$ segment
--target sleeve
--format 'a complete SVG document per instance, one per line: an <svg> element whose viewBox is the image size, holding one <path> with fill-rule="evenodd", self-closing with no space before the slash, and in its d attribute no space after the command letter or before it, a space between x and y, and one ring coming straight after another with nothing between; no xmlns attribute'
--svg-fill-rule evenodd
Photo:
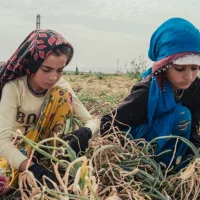
<svg viewBox="0 0 200 200"><path fill-rule="evenodd" d="M192 117L191 124L191 128L190 141L198 148L200 148L200 94L200 78L199 80L198 76L188 89L186 89L183 95L182 100L183 106L185 106L190 110L191 114L191 119Z"/></svg>
<svg viewBox="0 0 200 200"><path fill-rule="evenodd" d="M18 98L17 92L13 84L10 82L5 85L2 92L2 97L0 103L0 152L0 156L1 156L9 162L15 169L19 169L19 167L22 162L28 158L25 156L16 148L12 142L13 132L14 130L15 132L15 123L17 110Z"/></svg>
<svg viewBox="0 0 200 200"><path fill-rule="evenodd" d="M194 113L192 113L192 119L191 128L191 132L190 141L198 148L200 148L200 101L198 105L197 105Z"/></svg>
<svg viewBox="0 0 200 200"><path fill-rule="evenodd" d="M113 110L111 114L108 114L102 117L100 125L100 133L103 134L109 131L112 126L114 127L118 127L120 131L124 131L124 130L128 129L128 126L136 126L145 123L147 120L147 116L148 96L148 89L145 85L145 87L135 86L131 91L131 92L117 108Z"/></svg>
<svg viewBox="0 0 200 200"><path fill-rule="evenodd" d="M197 125L194 123L193 122L191 128L191 132L190 141L198 148L200 148L200 125L198 121Z"/></svg>
<svg viewBox="0 0 200 200"><path fill-rule="evenodd" d="M90 128L90 131L91 129L93 135L97 135L99 131L99 126L95 119L93 119L93 118L81 102L76 95L72 89L70 85L69 86L69 91L70 91L72 95L72 99L73 105L74 116L81 121L84 127Z"/></svg>

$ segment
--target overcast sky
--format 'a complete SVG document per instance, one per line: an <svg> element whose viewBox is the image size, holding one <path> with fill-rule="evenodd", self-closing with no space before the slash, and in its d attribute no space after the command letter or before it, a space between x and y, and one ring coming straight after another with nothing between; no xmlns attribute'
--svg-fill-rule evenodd
<svg viewBox="0 0 200 200"><path fill-rule="evenodd" d="M192 22L198 28L200 28L200 0L192 0L188 1L184 0L0 0L0 60L6 60L12 55L14 51L29 33L36 28L36 15L41 14L41 28L52 29L59 32L74 46L75 52L73 60L68 68L73 69L77 66L80 70L87 71L115 72L118 65L122 71L126 71L126 67L130 67L130 61L142 54L147 60L147 54L151 35L156 28L163 22L169 18L174 17L182 17Z"/></svg>

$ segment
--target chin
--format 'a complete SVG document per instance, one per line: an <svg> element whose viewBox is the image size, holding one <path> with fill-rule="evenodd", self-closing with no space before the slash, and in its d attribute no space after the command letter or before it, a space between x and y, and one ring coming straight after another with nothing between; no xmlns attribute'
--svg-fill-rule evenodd
<svg viewBox="0 0 200 200"><path fill-rule="evenodd" d="M189 85L180 87L178 88L184 90L189 88L191 84Z"/></svg>

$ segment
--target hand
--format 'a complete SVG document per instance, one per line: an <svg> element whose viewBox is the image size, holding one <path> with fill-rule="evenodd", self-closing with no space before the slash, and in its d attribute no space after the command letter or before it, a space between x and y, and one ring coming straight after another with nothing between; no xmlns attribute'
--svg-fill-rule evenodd
<svg viewBox="0 0 200 200"><path fill-rule="evenodd" d="M53 181L57 184L59 183L54 173L50 171L43 166L39 164L35 163L29 167L28 170L32 172L34 176L39 182L43 183L42 178L44 175L51 179ZM46 180L46 183L49 189L53 189L54 187L52 183L50 181Z"/></svg>
<svg viewBox="0 0 200 200"><path fill-rule="evenodd" d="M70 134L65 136L62 138L64 141L68 141L69 146L75 151L77 155L82 151L85 151L88 147L88 142L91 137L92 137L92 133L90 129L85 127L83 127L79 129L74 131Z"/></svg>
<svg viewBox="0 0 200 200"><path fill-rule="evenodd" d="M112 133L112 128L110 131L112 120L113 120L111 116L110 115L106 115L102 117L100 124L100 135L102 136Z"/></svg>

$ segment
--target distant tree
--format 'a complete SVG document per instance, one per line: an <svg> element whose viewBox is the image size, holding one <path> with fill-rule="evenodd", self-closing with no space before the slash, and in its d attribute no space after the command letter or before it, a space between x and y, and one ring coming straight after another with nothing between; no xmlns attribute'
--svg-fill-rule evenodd
<svg viewBox="0 0 200 200"><path fill-rule="evenodd" d="M67 73L67 71L63 71L63 75L66 75Z"/></svg>
<svg viewBox="0 0 200 200"><path fill-rule="evenodd" d="M76 66L75 76L76 75L80 74L79 73L78 67Z"/></svg>
<svg viewBox="0 0 200 200"><path fill-rule="evenodd" d="M104 75L102 72L98 72L97 71L96 76L99 80L102 80Z"/></svg>
<svg viewBox="0 0 200 200"><path fill-rule="evenodd" d="M142 78L141 75L147 68L148 64L146 60L145 60L143 55L141 55L137 58L134 58L131 62L131 69L126 72L129 76L138 80L139 82Z"/></svg>

